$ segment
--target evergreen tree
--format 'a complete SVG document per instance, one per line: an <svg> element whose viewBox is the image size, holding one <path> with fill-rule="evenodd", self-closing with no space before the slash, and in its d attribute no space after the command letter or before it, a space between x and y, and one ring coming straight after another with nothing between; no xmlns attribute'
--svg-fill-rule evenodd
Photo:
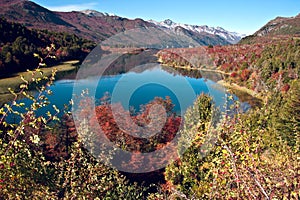
<svg viewBox="0 0 300 200"><path fill-rule="evenodd" d="M282 138L287 141L290 145L295 145L297 141L299 144L300 130L300 82L299 80L292 82L291 88L288 94L287 93L286 101L280 110L277 121L278 123L276 126L278 131L280 131Z"/></svg>

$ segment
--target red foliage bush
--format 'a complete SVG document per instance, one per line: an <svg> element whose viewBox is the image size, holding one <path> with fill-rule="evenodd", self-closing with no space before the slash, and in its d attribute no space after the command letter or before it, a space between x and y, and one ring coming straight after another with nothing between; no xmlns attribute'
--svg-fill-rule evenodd
<svg viewBox="0 0 300 200"><path fill-rule="evenodd" d="M174 114L173 109L174 106L169 98L164 99L160 98L156 98L155 100L143 106L140 112L136 113L130 113L130 111L125 110L121 104L111 104L105 103L95 107L96 118L90 117L92 110L88 108L93 106L89 106L92 102L88 99L82 100L82 109L80 114L83 118L88 119L88 125L94 134L96 139L106 137L110 141L120 148L127 151L137 153L146 153L155 151L169 145L176 135L182 123L182 118ZM151 111L153 105L158 105L164 107L164 109ZM156 124L160 122L163 124ZM144 131L146 127L146 131Z"/></svg>
<svg viewBox="0 0 300 200"><path fill-rule="evenodd" d="M238 74L236 72L232 72L230 76L230 77L234 78L237 77Z"/></svg>
<svg viewBox="0 0 300 200"><path fill-rule="evenodd" d="M242 70L241 75L240 74L241 77L242 82L243 81L247 81L249 78L251 74L251 71L247 69L243 69L245 70Z"/></svg>
<svg viewBox="0 0 300 200"><path fill-rule="evenodd" d="M285 93L289 91L290 87L290 85L288 84L284 84L281 88L281 92Z"/></svg>

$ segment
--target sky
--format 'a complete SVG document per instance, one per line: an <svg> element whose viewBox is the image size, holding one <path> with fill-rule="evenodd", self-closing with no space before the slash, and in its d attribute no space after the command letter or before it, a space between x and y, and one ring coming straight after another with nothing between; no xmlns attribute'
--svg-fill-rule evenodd
<svg viewBox="0 0 300 200"><path fill-rule="evenodd" d="M91 9L112 14L131 19L140 18L148 20L162 21L166 19L170 19L175 22L196 25L206 25L215 27L219 26L229 31L233 31L246 34L252 34L268 22L278 16L287 17L293 17L300 13L300 0L216 0L150 0L84 0L31 0L51 10L58 11L77 11L87 9Z"/></svg>

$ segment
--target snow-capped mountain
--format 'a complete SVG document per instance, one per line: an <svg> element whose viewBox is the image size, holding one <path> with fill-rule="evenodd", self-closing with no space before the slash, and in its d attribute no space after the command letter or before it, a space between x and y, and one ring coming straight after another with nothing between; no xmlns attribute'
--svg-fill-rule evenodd
<svg viewBox="0 0 300 200"><path fill-rule="evenodd" d="M238 33L234 32L231 32L226 30L221 27L210 27L206 25L198 26L200 25L193 25L177 23L169 19L159 22L152 20L150 20L148 21L162 28L168 29L175 30L176 27L181 27L187 30L198 33L207 33L220 36L221 37L228 41L230 43L234 44L238 42L244 37L247 35Z"/></svg>
<svg viewBox="0 0 300 200"><path fill-rule="evenodd" d="M124 41L129 46L135 45L138 46L149 46L151 43L155 48L180 47L190 47L214 45L226 45L230 44L227 40L220 36L203 32L200 33L186 27L177 26L175 29L167 29L166 27L172 27L175 23L170 20L165 21L165 27L162 25L157 25L139 18L133 19L126 18L107 13L90 10L66 12L60 12L52 11L28 0L0 0L1 9L0 10L0 15L5 17L8 21L16 22L27 25L25 26L32 29L45 29L56 32L66 32L98 43L101 41L109 40L113 36L135 29L140 31L140 35L135 33L135 37L124 37L117 41L113 41L110 45L119 46L124 46Z"/></svg>
<svg viewBox="0 0 300 200"><path fill-rule="evenodd" d="M111 16L117 16L114 14L104 13L96 11L96 10L87 9L85 10L80 11L80 12L89 16L94 17L94 16L96 17Z"/></svg>

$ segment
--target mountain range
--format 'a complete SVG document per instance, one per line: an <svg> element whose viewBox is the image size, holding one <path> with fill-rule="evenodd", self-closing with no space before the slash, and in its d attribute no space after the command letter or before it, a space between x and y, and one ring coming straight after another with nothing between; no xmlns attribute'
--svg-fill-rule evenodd
<svg viewBox="0 0 300 200"><path fill-rule="evenodd" d="M129 19L118 16L91 10L64 12L58 12L49 10L33 2L25 0L0 0L0 16L4 16L7 20L20 23L31 29L45 29L56 32L66 32L71 34L75 34L80 37L91 40L98 43L116 34L126 30L139 29L154 29L159 32L168 31L168 33L175 42L169 45L173 47L184 47L204 45L224 45L236 43L245 35L227 31L220 27L215 28L206 26L189 25L176 23L170 20L166 20L162 22L156 22L152 20L148 21L141 19ZM177 41L178 36L183 36L184 39L181 38Z"/></svg>
<svg viewBox="0 0 300 200"><path fill-rule="evenodd" d="M7 21L16 22L21 24L30 29L46 30L54 32L64 32L77 35L79 37L98 43L107 39L119 33L123 33L127 31L132 35L132 30L138 29L141 38L133 38L127 35L122 35L114 38L114 41L110 40L116 46L123 46L132 43L138 43L141 45L154 44L155 47L166 47L191 47L203 45L225 45L239 43L252 43L258 40L269 40L271 36L272 38L284 35L295 35L300 34L300 14L294 17L278 17L268 23L255 33L249 36L234 32L228 31L220 27L210 27L206 25L192 25L177 23L169 19L159 22L152 20L147 21L139 18L134 19L130 19L106 13L99 12L94 10L89 10L66 12L58 12L49 10L33 2L26 0L0 0L0 16L4 17ZM145 43L145 37L148 41ZM138 37L139 34L134 34ZM122 42L126 40L125 44Z"/></svg>
<svg viewBox="0 0 300 200"><path fill-rule="evenodd" d="M210 27L206 25L198 26L200 25L193 25L176 23L169 19L168 19L161 22L157 22L153 20L148 21L162 28L164 28L174 30L178 27L188 30L192 32L199 33L199 34L206 33L219 36L222 38L223 38L229 42L229 43L234 44L238 42L244 37L247 35L234 32L231 32L226 30L221 27Z"/></svg>

